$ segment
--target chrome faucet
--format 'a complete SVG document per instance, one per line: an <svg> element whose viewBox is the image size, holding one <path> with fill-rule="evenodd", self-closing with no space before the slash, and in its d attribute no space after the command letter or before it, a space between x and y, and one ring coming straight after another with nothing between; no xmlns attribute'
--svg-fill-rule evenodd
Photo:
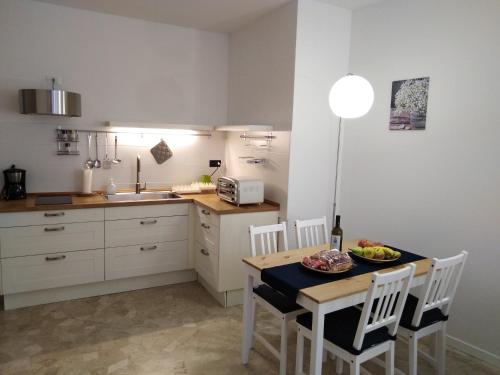
<svg viewBox="0 0 500 375"><path fill-rule="evenodd" d="M141 187L140 179L141 163L140 155L137 155L136 177L135 192L137 194L141 194L139 193L143 190L146 190L146 182L144 183L144 187Z"/></svg>

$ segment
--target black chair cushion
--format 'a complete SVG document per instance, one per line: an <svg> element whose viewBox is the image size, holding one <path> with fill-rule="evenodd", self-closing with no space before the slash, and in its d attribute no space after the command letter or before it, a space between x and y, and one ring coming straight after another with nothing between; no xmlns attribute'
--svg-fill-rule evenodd
<svg viewBox="0 0 500 375"><path fill-rule="evenodd" d="M403 327L413 331L417 331L423 328L431 325L438 322L443 321L447 321L448 317L442 313L441 309L437 308L429 310L423 313L421 321L418 327L413 326L412 322L415 311L419 301L419 299L413 295L409 294L406 301L402 316L399 324Z"/></svg>
<svg viewBox="0 0 500 375"><path fill-rule="evenodd" d="M324 338L339 347L355 355L359 355L364 351L372 347L390 340L395 340L396 337L390 335L387 327L383 327L368 333L365 335L361 349L359 350L353 347L353 344L361 314L360 310L354 307L350 307L345 309L330 313L325 316L324 331ZM306 313L297 316L297 323L311 330L312 324L312 313Z"/></svg>
<svg viewBox="0 0 500 375"><path fill-rule="evenodd" d="M263 284L253 289L254 293L260 297L280 311L281 313L285 314L302 309L302 307L281 293L275 290L266 284Z"/></svg>

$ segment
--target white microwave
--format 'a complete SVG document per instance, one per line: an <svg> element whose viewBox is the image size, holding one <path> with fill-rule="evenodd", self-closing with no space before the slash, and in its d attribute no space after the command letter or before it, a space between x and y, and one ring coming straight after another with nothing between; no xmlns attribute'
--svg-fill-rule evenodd
<svg viewBox="0 0 500 375"><path fill-rule="evenodd" d="M219 177L217 183L217 194L221 199L236 205L247 204L259 204L264 202L264 185L262 181L257 179L250 179L226 177Z"/></svg>

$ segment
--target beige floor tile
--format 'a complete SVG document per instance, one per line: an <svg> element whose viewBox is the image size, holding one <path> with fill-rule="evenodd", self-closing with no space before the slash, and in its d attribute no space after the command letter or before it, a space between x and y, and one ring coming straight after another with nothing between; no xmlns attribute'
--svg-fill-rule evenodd
<svg viewBox="0 0 500 375"><path fill-rule="evenodd" d="M267 350L257 343L252 351L249 366L240 365L241 317L241 307L223 308L197 283L183 284L90 298L0 312L0 374L74 375L216 375L277 374L278 363ZM499 370L460 352L448 350L448 373L455 375L500 375ZM279 342L279 325L273 316L260 310L258 316L258 327L276 346ZM405 371L407 364L407 350L403 343L397 342L397 366ZM289 343L289 375L294 373L295 336L292 332ZM424 375L435 373L424 361L420 361L419 373ZM368 363L365 367L375 374L383 374L382 369ZM332 360L324 365L325 373L334 373ZM344 373L349 373L346 365Z"/></svg>

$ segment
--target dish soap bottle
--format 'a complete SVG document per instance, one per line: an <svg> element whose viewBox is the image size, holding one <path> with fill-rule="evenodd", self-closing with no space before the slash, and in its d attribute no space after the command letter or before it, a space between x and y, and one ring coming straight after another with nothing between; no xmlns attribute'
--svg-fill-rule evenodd
<svg viewBox="0 0 500 375"><path fill-rule="evenodd" d="M115 183L114 182L113 178L110 178L107 187L107 193L108 195L112 195L116 194L116 192L117 188Z"/></svg>
<svg viewBox="0 0 500 375"><path fill-rule="evenodd" d="M335 220L336 218L336 222L334 228L332 229L331 236L331 248L334 249L338 249L339 251L343 251L342 250L343 230L341 229L340 224L340 215L336 215Z"/></svg>

